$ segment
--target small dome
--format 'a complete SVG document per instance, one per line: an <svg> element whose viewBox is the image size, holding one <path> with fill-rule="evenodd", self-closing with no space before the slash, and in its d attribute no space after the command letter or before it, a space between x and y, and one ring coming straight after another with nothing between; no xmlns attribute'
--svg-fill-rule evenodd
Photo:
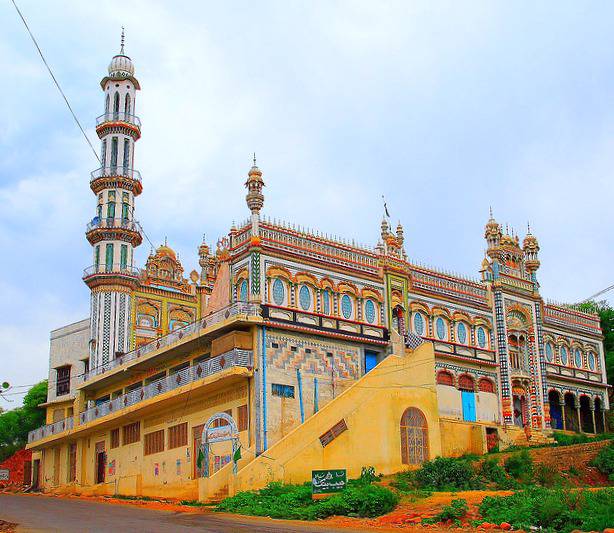
<svg viewBox="0 0 614 533"><path fill-rule="evenodd" d="M529 233L525 237L523 241L523 248L537 248L539 247L538 242L535 236Z"/></svg>
<svg viewBox="0 0 614 533"><path fill-rule="evenodd" d="M166 245L161 245L156 251L156 255L161 256L169 257L173 259L174 260L176 260L176 254L171 248Z"/></svg>
<svg viewBox="0 0 614 533"><path fill-rule="evenodd" d="M128 56L122 54L118 54L112 58L108 68L108 73L111 78L123 78L130 77L134 76L134 66L131 60Z"/></svg>

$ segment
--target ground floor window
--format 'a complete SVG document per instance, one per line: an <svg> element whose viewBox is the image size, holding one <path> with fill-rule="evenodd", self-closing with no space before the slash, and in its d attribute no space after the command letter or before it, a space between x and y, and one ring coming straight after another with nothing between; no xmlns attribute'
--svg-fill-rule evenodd
<svg viewBox="0 0 614 533"><path fill-rule="evenodd" d="M403 464L414 465L418 465L429 459L428 433L428 426L426 418L420 409L412 407L406 409L401 418L400 426L401 438L401 456Z"/></svg>

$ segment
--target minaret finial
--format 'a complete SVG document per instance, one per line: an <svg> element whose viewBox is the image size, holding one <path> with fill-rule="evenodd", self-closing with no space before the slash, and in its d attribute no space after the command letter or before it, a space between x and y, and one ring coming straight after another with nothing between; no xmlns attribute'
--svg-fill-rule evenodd
<svg viewBox="0 0 614 533"><path fill-rule="evenodd" d="M121 38L121 42L120 55L124 55L125 34L125 31L123 25L122 27Z"/></svg>
<svg viewBox="0 0 614 533"><path fill-rule="evenodd" d="M527 233L530 234L531 234L530 222L528 220L527 222Z"/></svg>
<svg viewBox="0 0 614 533"><path fill-rule="evenodd" d="M164 246L166 247L168 246L167 241L167 236L165 236Z"/></svg>
<svg viewBox="0 0 614 533"><path fill-rule="evenodd" d="M489 206L489 209L490 219L493 219L493 213L492 206Z"/></svg>
<svg viewBox="0 0 614 533"><path fill-rule="evenodd" d="M253 156L253 165L254 167L257 166L256 163L256 155L254 151Z"/></svg>

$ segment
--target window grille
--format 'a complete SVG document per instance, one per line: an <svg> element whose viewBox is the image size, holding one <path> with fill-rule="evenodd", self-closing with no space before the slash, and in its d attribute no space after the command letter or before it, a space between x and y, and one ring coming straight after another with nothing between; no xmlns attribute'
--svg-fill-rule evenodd
<svg viewBox="0 0 614 533"><path fill-rule="evenodd" d="M149 455L160 452L164 451L164 429L162 429L151 433L145 434L144 439L144 455Z"/></svg>
<svg viewBox="0 0 614 533"><path fill-rule="evenodd" d="M342 419L325 433L319 437L319 439L323 447L325 447L341 434L347 430L347 425L344 419Z"/></svg>
<svg viewBox="0 0 614 533"><path fill-rule="evenodd" d="M111 430L110 437L110 447L112 448L116 448L120 446L120 434L119 427L115 429Z"/></svg>
<svg viewBox="0 0 614 533"><path fill-rule="evenodd" d="M70 390L70 366L67 366L56 369L57 378L56 385L56 395L58 396L68 394Z"/></svg>
<svg viewBox="0 0 614 533"><path fill-rule="evenodd" d="M272 383L272 395L275 396L287 398L295 398L294 390L294 386L288 385L278 384Z"/></svg>
<svg viewBox="0 0 614 533"><path fill-rule="evenodd" d="M248 409L247 405L240 405L237 410L237 419L238 419L237 423L239 431L244 431L248 429Z"/></svg>
<svg viewBox="0 0 614 533"><path fill-rule="evenodd" d="M125 426L123 426L123 438L122 440L124 445L131 444L140 441L140 422L135 422Z"/></svg>
<svg viewBox="0 0 614 533"><path fill-rule="evenodd" d="M168 448L171 449L187 445L188 441L188 427L187 422L169 427L168 433L168 437L169 443Z"/></svg>

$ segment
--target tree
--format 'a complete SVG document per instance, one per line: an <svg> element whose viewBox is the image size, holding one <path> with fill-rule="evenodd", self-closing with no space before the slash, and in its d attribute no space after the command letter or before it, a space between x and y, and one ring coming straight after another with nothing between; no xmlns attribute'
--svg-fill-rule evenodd
<svg viewBox="0 0 614 533"><path fill-rule="evenodd" d="M23 406L0 414L0 461L2 461L19 449L24 447L27 442L28 432L44 424L45 420L45 409L38 406L46 401L47 393L47 381L45 380L31 387L24 397Z"/></svg>

